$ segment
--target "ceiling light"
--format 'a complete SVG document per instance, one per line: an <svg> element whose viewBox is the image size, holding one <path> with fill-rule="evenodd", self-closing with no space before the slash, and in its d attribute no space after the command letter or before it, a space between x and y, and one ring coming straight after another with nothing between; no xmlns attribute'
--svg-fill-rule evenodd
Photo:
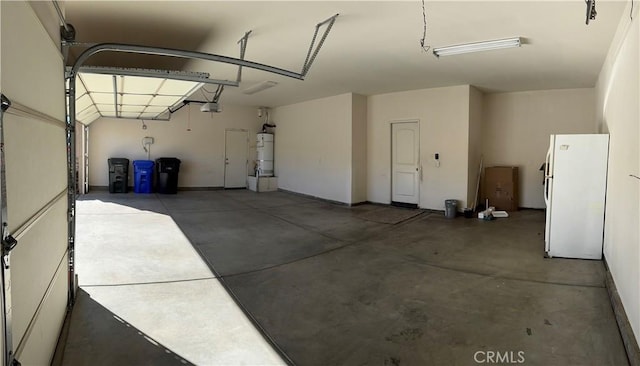
<svg viewBox="0 0 640 366"><path fill-rule="evenodd" d="M502 39L455 45L436 48L433 49L433 54L437 57L484 51L492 50L515 47L521 47L521 37L516 37L514 38Z"/></svg>
<svg viewBox="0 0 640 366"><path fill-rule="evenodd" d="M276 86L278 83L274 81L264 81L260 83L259 83L247 88L242 91L245 94L249 95L254 94L269 88Z"/></svg>

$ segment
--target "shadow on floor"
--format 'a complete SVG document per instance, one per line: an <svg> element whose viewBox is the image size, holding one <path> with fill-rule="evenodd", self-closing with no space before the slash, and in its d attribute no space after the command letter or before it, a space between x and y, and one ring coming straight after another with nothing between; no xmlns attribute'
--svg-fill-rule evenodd
<svg viewBox="0 0 640 366"><path fill-rule="evenodd" d="M61 364L96 366L129 365L157 365L161 366L184 365L195 365L157 342L92 299L84 290L79 289L74 309L71 315L70 324L76 331L69 334Z"/></svg>

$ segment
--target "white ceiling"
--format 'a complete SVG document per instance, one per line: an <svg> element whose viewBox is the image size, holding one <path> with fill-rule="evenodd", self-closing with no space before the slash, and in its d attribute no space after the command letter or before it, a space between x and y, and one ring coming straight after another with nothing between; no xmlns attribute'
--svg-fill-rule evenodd
<svg viewBox="0 0 640 366"><path fill-rule="evenodd" d="M418 1L259 1L255 2L243 1L69 1L65 3L67 21L76 27L78 42L117 42L179 48L239 57L238 40L251 29L245 59L299 72L303 64L315 25L336 13L340 14L306 79L300 81L256 70L244 69L240 88L226 87L220 101L224 104L277 106L349 92L369 95L405 90L469 84L491 92L593 87L620 19L627 2L597 0L597 19L585 26L585 4L583 0L561 1L426 1L427 34L426 42L431 47L519 36L526 42L521 48L437 58L421 49L419 43L423 30L422 2ZM102 66L177 68L210 73L212 78L234 80L237 67L209 62L113 54L96 56L93 63ZM266 80L278 81L278 86L250 96L240 93L243 89ZM192 97L202 97L202 92Z"/></svg>

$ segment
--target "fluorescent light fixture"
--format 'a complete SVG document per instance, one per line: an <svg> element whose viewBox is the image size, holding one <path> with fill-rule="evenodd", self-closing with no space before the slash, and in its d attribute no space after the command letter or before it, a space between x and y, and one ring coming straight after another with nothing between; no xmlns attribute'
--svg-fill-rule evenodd
<svg viewBox="0 0 640 366"><path fill-rule="evenodd" d="M506 48L519 47L521 46L521 37L514 37L516 38L511 38L478 42L434 48L433 53L436 57L453 55L476 52L486 51Z"/></svg>
<svg viewBox="0 0 640 366"><path fill-rule="evenodd" d="M264 81L260 83L259 83L247 88L242 91L245 94L249 95L254 94L269 88L276 86L278 83L274 81Z"/></svg>

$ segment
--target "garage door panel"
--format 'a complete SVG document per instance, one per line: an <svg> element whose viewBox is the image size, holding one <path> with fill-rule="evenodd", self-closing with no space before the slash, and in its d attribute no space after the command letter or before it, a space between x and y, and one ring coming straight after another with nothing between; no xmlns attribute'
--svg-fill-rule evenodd
<svg viewBox="0 0 640 366"><path fill-rule="evenodd" d="M18 238L19 244L12 252L11 262L14 345L20 340L26 329L58 267L67 250L66 243L66 223L65 214L67 206L66 197L63 196L41 219L20 237ZM66 262L63 261L62 265L66 271ZM46 314L42 314L38 317L47 316Z"/></svg>
<svg viewBox="0 0 640 366"><path fill-rule="evenodd" d="M0 67L2 78L2 93L17 102L46 114L56 119L63 121L65 117L63 58L58 48L48 35L34 12L27 2L17 1L1 1L2 11L0 25L1 29L2 61Z"/></svg>
<svg viewBox="0 0 640 366"><path fill-rule="evenodd" d="M5 118L5 144L6 158L7 202L9 209L9 228L12 232L17 226L22 224L59 194L67 186L66 145L66 133L63 127L33 119L14 115L6 113Z"/></svg>
<svg viewBox="0 0 640 366"><path fill-rule="evenodd" d="M41 312L34 325L31 334L34 335L26 339L19 359L23 365L49 365L58 340L59 331L62 327L66 311L67 291L67 256L65 256L56 274L49 297L42 307ZM14 336L14 347L18 345L18 341Z"/></svg>
<svg viewBox="0 0 640 366"><path fill-rule="evenodd" d="M67 243L68 236L66 191L67 187L67 155L65 121L65 87L62 57L58 35L50 36L42 24L54 24L58 21L52 4L42 5L50 7L51 19L45 9L39 12L40 20L28 2L0 1L0 51L2 55L0 66L0 90L13 104L4 116L4 145L6 168L7 220L10 231L18 238L18 246L12 251L11 266L12 337L17 359L23 364L36 365L49 364L61 327L67 303L68 272Z"/></svg>

